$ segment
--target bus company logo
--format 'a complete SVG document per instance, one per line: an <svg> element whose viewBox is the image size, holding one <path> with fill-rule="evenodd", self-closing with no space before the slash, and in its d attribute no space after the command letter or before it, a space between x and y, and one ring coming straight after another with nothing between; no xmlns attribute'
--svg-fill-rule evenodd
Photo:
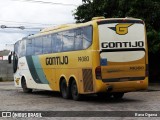
<svg viewBox="0 0 160 120"><path fill-rule="evenodd" d="M118 34L121 35L124 35L128 33L128 28L134 24L125 23L121 23L119 24L118 24L114 27L108 27L113 30Z"/></svg>

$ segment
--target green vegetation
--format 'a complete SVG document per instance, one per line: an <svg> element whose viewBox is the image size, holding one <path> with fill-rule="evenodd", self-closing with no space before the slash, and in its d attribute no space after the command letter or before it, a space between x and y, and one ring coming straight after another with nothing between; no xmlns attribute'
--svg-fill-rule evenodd
<svg viewBox="0 0 160 120"><path fill-rule="evenodd" d="M160 65L159 61L160 55L160 1L158 0L82 0L83 2L84 3L80 6L78 6L74 13L74 16L77 21L77 23L90 21L93 17L98 16L103 16L107 18L114 18L118 17L119 18L126 17L130 17L139 18L145 21L146 26L147 30L148 47L149 51L149 72L150 80L151 82L160 80Z"/></svg>

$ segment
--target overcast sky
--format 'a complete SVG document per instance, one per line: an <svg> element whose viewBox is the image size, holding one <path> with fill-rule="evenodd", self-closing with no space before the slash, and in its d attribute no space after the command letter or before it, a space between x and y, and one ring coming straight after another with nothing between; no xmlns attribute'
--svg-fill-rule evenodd
<svg viewBox="0 0 160 120"><path fill-rule="evenodd" d="M0 0L0 26L2 25L6 25L8 27L14 27L23 26L27 28L38 28L52 26L58 25L60 24L73 23L75 22L73 14L73 12L76 8L77 7L73 5L78 5L82 4L82 0L33 0L34 1L40 1L56 3L71 4L69 5L58 5L58 4L31 2L32 0ZM29 34L35 33L40 29L27 29L23 30L10 28L2 29L0 28L0 50L2 50L6 48L10 48L10 44L14 44L16 41L21 39Z"/></svg>

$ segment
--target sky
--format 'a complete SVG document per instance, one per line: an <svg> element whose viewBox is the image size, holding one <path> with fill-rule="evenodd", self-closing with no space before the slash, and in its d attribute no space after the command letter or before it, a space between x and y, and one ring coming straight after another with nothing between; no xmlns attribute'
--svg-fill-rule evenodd
<svg viewBox="0 0 160 120"><path fill-rule="evenodd" d="M63 24L71 23L75 23L73 12L76 8L77 6L82 4L82 0L0 0L0 46L0 50L9 49L13 50L12 49L13 44L17 41L30 34L34 34L38 32L40 28L44 28L58 25ZM7 28L3 29L2 30L1 25L4 25L8 27L17 27L24 26L26 29L23 30L15 28ZM51 4L53 3L63 3L61 4ZM34 1L43 1L41 2L32 2ZM67 5L64 4L69 4Z"/></svg>

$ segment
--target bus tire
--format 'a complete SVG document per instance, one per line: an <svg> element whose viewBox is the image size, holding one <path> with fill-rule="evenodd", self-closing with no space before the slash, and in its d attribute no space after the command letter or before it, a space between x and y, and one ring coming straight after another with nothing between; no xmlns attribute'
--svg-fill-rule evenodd
<svg viewBox="0 0 160 120"><path fill-rule="evenodd" d="M61 94L64 99L69 99L70 98L70 94L69 89L67 86L66 80L64 78L60 83L60 90Z"/></svg>
<svg viewBox="0 0 160 120"><path fill-rule="evenodd" d="M122 98L124 95L124 93L113 93L113 95L114 99L118 99L116 100L122 99Z"/></svg>
<svg viewBox="0 0 160 120"><path fill-rule="evenodd" d="M24 93L31 93L32 91L32 89L27 88L27 86L25 78L23 76L21 83L23 90Z"/></svg>
<svg viewBox="0 0 160 120"><path fill-rule="evenodd" d="M73 80L71 84L71 92L73 100L77 101L81 100L82 97L83 96L78 93L78 88L75 80Z"/></svg>

